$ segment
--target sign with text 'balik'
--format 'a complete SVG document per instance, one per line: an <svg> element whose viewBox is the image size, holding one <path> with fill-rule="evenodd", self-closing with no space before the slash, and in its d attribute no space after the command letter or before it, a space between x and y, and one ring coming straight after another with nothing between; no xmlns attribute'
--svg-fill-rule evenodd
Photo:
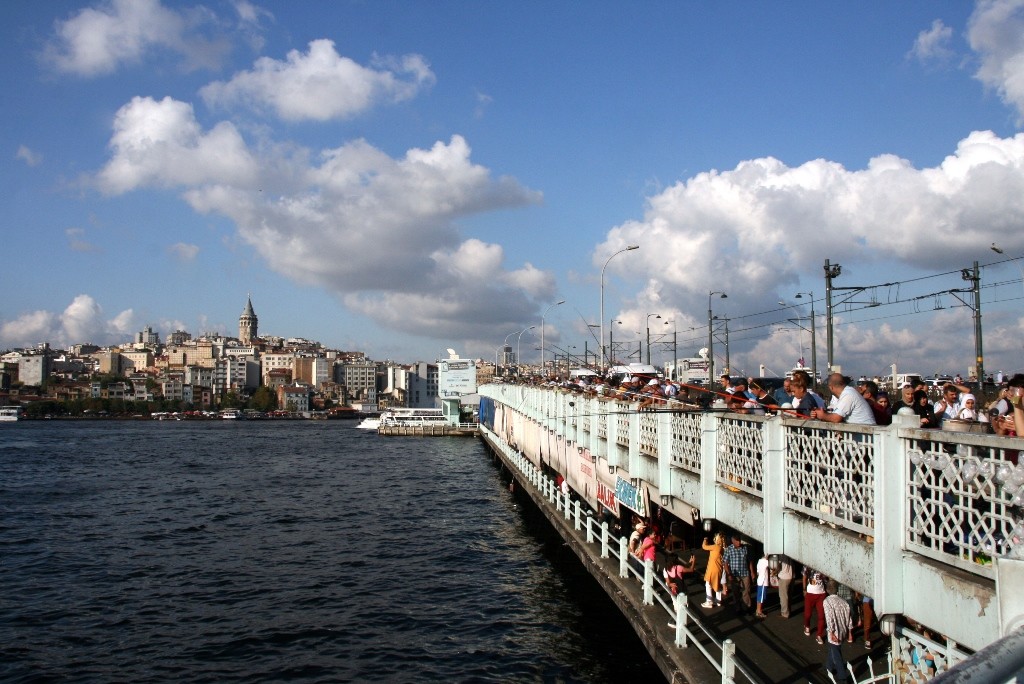
<svg viewBox="0 0 1024 684"><path fill-rule="evenodd" d="M617 500L623 505L629 508L642 517L647 517L645 501L640 489L629 481L617 476L615 496Z"/></svg>

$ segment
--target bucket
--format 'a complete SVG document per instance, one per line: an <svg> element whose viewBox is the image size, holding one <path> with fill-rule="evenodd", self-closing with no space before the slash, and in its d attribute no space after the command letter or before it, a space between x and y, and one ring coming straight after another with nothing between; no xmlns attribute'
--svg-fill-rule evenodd
<svg viewBox="0 0 1024 684"><path fill-rule="evenodd" d="M987 434L992 432L991 424L982 422L958 419L947 419L942 422L941 429L945 431L968 433Z"/></svg>

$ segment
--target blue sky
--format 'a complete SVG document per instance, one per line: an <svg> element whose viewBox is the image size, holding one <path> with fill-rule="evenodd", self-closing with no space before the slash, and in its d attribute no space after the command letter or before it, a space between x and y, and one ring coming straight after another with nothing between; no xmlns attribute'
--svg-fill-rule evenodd
<svg viewBox="0 0 1024 684"><path fill-rule="evenodd" d="M894 362L903 370L965 372L974 355L972 311L941 291L965 287L958 270L980 261L986 370L1024 368L1024 261L1024 2L776 3L171 2L113 1L3 4L3 139L4 302L0 309L0 347L126 342L141 328L232 333L250 293L264 334L305 337L381 359L433 360L450 348L491 359L502 341L545 318L545 341L562 349L597 346L586 325L599 323L600 273L609 256L630 243L641 246L606 263L605 330L617 319L615 339L641 343L650 317L654 334L675 327L681 357L696 352L706 338L708 292L725 291L714 312L729 318L731 363L736 372L784 371L809 353L809 335L786 320L809 316L795 292L815 293L820 367L825 359L824 259L843 265L837 286L899 284L867 290L861 298L884 306L835 312L836 362L851 373L882 374ZM522 337L523 360L537 359L535 329ZM654 361L672 354L655 346Z"/></svg>

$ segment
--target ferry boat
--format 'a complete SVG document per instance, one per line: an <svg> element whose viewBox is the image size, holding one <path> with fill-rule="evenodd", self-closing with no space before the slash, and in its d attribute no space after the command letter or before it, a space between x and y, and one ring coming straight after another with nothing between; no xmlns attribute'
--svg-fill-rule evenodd
<svg viewBox="0 0 1024 684"><path fill-rule="evenodd" d="M224 409L220 411L219 416L222 419L236 420L240 420L245 418L243 411L239 409Z"/></svg>
<svg viewBox="0 0 1024 684"><path fill-rule="evenodd" d="M368 416L358 423L356 427L360 429L370 429L375 430L379 428L381 423L381 416Z"/></svg>
<svg viewBox="0 0 1024 684"><path fill-rule="evenodd" d="M21 416L21 406L5 406L0 408L0 422L14 422L20 420Z"/></svg>
<svg viewBox="0 0 1024 684"><path fill-rule="evenodd" d="M379 427L405 427L446 425L448 423L440 408L396 408L382 414L379 421Z"/></svg>

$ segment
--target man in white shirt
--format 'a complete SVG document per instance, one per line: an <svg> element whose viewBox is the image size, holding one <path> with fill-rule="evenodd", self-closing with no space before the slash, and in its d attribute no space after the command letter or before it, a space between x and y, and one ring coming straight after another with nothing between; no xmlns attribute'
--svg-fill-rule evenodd
<svg viewBox="0 0 1024 684"><path fill-rule="evenodd" d="M839 373L831 373L828 378L828 385L833 397L828 410L816 409L811 412L811 418L832 422L845 422L851 424L876 425L874 414L864 397L851 386L849 379Z"/></svg>

